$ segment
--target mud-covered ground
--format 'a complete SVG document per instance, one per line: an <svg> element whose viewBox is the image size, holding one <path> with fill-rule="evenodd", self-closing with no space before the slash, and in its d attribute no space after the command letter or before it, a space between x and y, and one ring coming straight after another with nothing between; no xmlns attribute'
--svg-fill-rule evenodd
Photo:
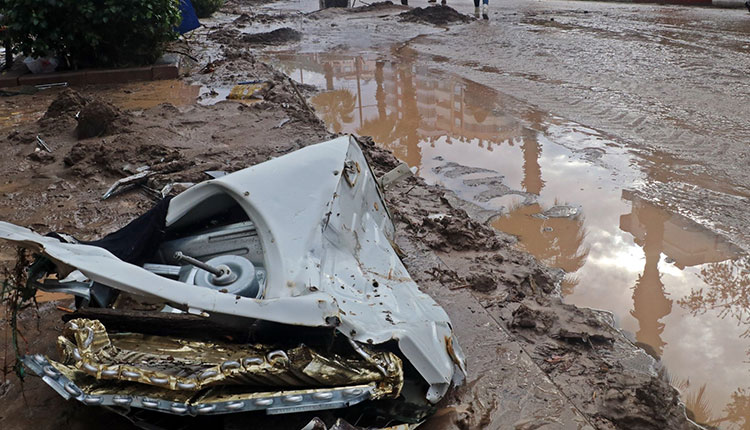
<svg viewBox="0 0 750 430"><path fill-rule="evenodd" d="M513 247L514 240L474 220L445 189L428 185L419 178L409 178L385 193L397 227L398 245L406 253L405 262L413 278L448 311L468 360L469 380L446 396L424 428L456 429L515 428L679 429L689 427L676 393L651 358L610 325L608 315L563 304L556 289L560 273L546 268ZM223 101L210 106L192 105L181 107L165 104L143 110L125 111L98 99L96 87L61 91L41 120L8 130L3 142L0 219L29 227L39 232L64 231L82 239L97 238L120 227L155 204L154 191L172 182L197 182L207 179L206 170L233 171L332 137L304 100L313 90L296 84L258 59L257 49L289 43L305 37L298 22L323 21L328 10L308 16L255 14L254 3L232 2L226 6L224 15L186 47L198 60L188 78L214 88L255 80L268 82L259 102L246 103ZM106 411L66 402L37 378L28 376L23 383L10 371L14 361L7 318L1 321L5 381L0 387L0 427L4 429L53 429L132 428L131 424ZM21 351L55 355L54 339L62 326L60 317L71 300L41 303L23 310L19 319ZM282 429L300 428L311 416L282 416L266 422L261 415L226 418L225 427ZM113 181L128 175L147 164L154 173L143 187L101 201L101 196ZM396 165L394 157L362 137L361 142L379 175ZM380 14L383 8L401 14L402 6L383 5L346 13ZM16 255L11 248L0 248L0 265L10 268ZM405 36L432 24L411 24L399 18L399 26L421 26L405 30ZM37 150L36 135L43 135L52 153ZM264 34L251 31L263 24ZM207 425L196 421L189 429Z"/></svg>

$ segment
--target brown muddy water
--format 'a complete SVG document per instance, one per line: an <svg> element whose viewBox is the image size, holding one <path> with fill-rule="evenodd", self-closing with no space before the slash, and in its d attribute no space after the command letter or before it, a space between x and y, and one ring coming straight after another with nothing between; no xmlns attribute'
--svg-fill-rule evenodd
<svg viewBox="0 0 750 430"><path fill-rule="evenodd" d="M132 110L139 110L148 109L164 103L168 103L177 106L191 105L197 102L206 105L213 104L226 99L227 95L231 92L231 88L215 88L193 84L180 80L160 80L112 85L92 85L74 88L84 95L92 94L123 109ZM21 124L38 120L43 116L48 106L65 87L59 87L43 90L38 90L34 87L16 87L9 90L23 93L19 95L0 97L0 130L15 127Z"/></svg>
<svg viewBox="0 0 750 430"><path fill-rule="evenodd" d="M737 428L750 417L750 325L750 258L739 248L716 235L702 225L649 203L637 191L653 175L668 174L670 165L642 170L638 160L619 142L592 129L537 110L485 86L419 66L418 58L406 55L394 60L379 57L313 54L275 54L271 61L299 82L314 85L323 91L310 101L331 131L373 136L376 143L391 150L430 183L441 184L483 209L500 214L489 221L495 228L519 237L519 246L550 265L567 272L560 290L568 303L612 311L619 326L653 356L661 359L698 422L729 429Z"/></svg>
<svg viewBox="0 0 750 430"><path fill-rule="evenodd" d="M652 355L662 360L697 421L727 429L743 428L737 423L750 422L750 258L741 250L698 223L650 204L638 191L653 175L668 177L671 165L641 167L643 161L632 155L622 143L591 128L545 113L485 86L420 66L418 57L403 53L395 60L372 55L274 54L273 63L300 83L314 85L323 91L309 100L331 131L372 136L378 144L391 150L430 183L442 185L495 216L489 221L496 229L518 236L519 246L551 266L567 272L560 289L567 302L612 311L619 326ZM164 102L183 107L194 103L212 104L225 99L231 88L212 88L179 81L155 81L84 89L126 110L148 109ZM60 88L1 99L0 104L0 130L40 118ZM40 301L55 299L42 295Z"/></svg>

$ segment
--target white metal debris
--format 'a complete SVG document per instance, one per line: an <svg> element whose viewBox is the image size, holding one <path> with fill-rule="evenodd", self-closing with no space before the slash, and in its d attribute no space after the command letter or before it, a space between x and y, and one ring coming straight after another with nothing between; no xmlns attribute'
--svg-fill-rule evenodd
<svg viewBox="0 0 750 430"><path fill-rule="evenodd" d="M91 280L116 289L144 296L160 298L174 307L197 314L214 313L305 326L336 326L341 333L358 343L376 345L395 340L403 354L430 386L425 397L435 403L445 394L456 372L465 372L464 357L452 332L448 315L432 298L420 291L392 247L394 228L375 177L355 139L345 136L304 149L192 187L171 200L167 216L167 228L181 228L220 214L232 206L239 205L255 226L262 248L266 282L262 297L254 299L170 279L118 259L104 249L87 245L63 243L11 224L0 221L0 238L29 247L53 260L63 272L78 270Z"/></svg>

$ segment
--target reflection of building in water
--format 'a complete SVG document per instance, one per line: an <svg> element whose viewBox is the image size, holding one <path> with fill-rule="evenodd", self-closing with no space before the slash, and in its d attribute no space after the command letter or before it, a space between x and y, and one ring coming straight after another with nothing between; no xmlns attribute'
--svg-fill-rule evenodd
<svg viewBox="0 0 750 430"><path fill-rule="evenodd" d="M385 102L389 111L395 113L402 119L406 119L413 114L404 110L412 103L416 101L417 132L421 140L429 141L443 136L462 141L476 139L481 143L487 142L488 149L494 144L518 135L521 126L507 116L497 114L495 107L498 97L487 87L453 78L435 78L430 76L427 69L408 63L388 63L384 69L384 88L386 95Z"/></svg>
<svg viewBox="0 0 750 430"><path fill-rule="evenodd" d="M400 62L386 62L355 57L310 54L295 56L283 64L285 70L296 66L300 73L288 72L305 84L303 69L320 74L325 80L325 89L329 91L346 89L358 98L351 112L338 112L337 117L355 116L350 128L342 127L342 132L359 132L363 128L371 132L377 121L379 127L390 127L375 134L391 137L389 141L377 140L381 144L397 151L398 147L405 152L417 150L417 144L423 141L430 142L441 137L447 137L449 141L474 142L491 150L493 145L506 141L512 144L522 131L521 125L509 116L499 113L498 105L501 101L498 95L487 87L455 78L433 77L426 68L416 66L409 56L404 56ZM366 108L377 106L377 112L363 113ZM366 88L374 79L376 83L375 91Z"/></svg>
<svg viewBox="0 0 750 430"><path fill-rule="evenodd" d="M397 157L412 166L422 167L425 163L422 152L425 144L472 145L491 151L500 144L519 145L523 156L523 192L539 195L544 187L540 163L542 147L537 138L547 122L545 115L535 110L521 111L522 122L505 113L504 98L491 89L479 84L455 78L432 75L427 68L417 66L409 55L401 55L399 62L370 61L357 57L332 58L314 55L301 58L297 55L293 61L297 66L323 75L327 92L314 96L312 101L318 113L334 131L372 136L377 143L393 151ZM521 236L527 250L550 265L571 272L577 271L585 262L588 252L584 244L583 219L558 218L545 220L534 216L543 210L539 204L519 207L495 223L500 230ZM568 278L564 284L564 293L569 293L575 285L575 278Z"/></svg>
<svg viewBox="0 0 750 430"><path fill-rule="evenodd" d="M622 198L632 202L631 213L620 216L620 229L633 235L635 242L643 248L646 260L643 272L637 279L633 294L633 309L630 314L639 321L639 330L636 334L637 340L651 346L661 355L666 344L661 338L665 325L660 320L671 313L672 300L668 298L661 281L658 266L662 253L666 254L681 269L690 266L726 260L737 255L736 250L728 243L705 228L682 216L671 214L648 203L628 191L623 191Z"/></svg>

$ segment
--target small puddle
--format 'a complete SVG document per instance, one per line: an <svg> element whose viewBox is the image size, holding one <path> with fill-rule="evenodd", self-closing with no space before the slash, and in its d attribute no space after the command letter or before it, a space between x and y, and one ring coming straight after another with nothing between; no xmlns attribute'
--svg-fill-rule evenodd
<svg viewBox="0 0 750 430"><path fill-rule="evenodd" d="M429 70L408 54L393 61L377 57L315 54L277 54L271 60L301 83L312 84L324 91L309 100L331 131L372 136L376 143L393 151L430 183L441 184L484 209L502 214L490 222L496 229L519 236L521 247L549 265L567 271L561 290L568 303L613 311L619 325L652 355L662 359L698 421L724 428L739 428L750 411L750 375L747 357L750 350L750 259L738 248L693 221L650 204L638 194L638 187L651 179L633 156L621 144L587 127L541 112L477 83Z"/></svg>
<svg viewBox="0 0 750 430"><path fill-rule="evenodd" d="M144 110L166 103L176 106L188 106L196 103L204 105L211 105L228 99L232 93L238 93L237 87L205 86L180 80L158 80L122 84L104 85L94 85L72 88L86 96L95 96L113 104L121 109L128 110ZM43 90L37 90L33 87L16 87L8 90L22 93L14 96L7 95L0 97L0 130L13 128L22 124L39 120L45 113L49 105L65 87L59 87ZM260 100L247 98L233 101L251 104Z"/></svg>

